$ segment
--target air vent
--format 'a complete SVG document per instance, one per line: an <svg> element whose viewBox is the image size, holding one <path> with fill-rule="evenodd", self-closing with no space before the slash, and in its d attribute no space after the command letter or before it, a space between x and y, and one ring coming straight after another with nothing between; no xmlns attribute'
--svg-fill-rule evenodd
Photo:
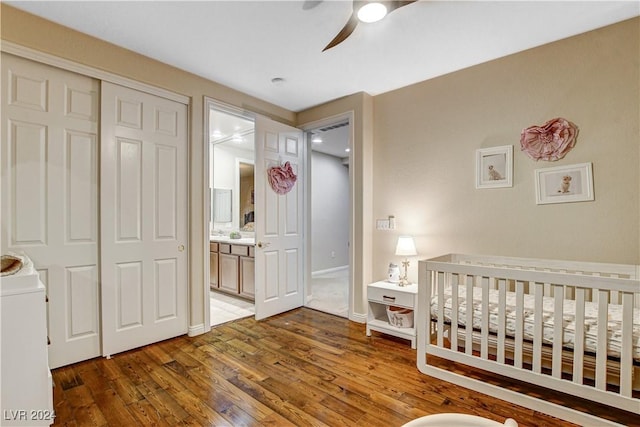
<svg viewBox="0 0 640 427"><path fill-rule="evenodd" d="M348 122L343 122L345 123L341 123L333 125L318 129L319 131L324 132L335 129L340 128L346 126L350 125L349 124Z"/></svg>

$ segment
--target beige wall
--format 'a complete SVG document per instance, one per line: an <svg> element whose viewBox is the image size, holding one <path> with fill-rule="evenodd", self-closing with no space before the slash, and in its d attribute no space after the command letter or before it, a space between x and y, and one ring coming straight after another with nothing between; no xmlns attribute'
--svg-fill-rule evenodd
<svg viewBox="0 0 640 427"><path fill-rule="evenodd" d="M205 96L264 115L288 124L295 124L296 114L221 85L83 34L0 3L0 35L3 40L92 67L175 92L191 98L189 130L191 139L189 162L190 180L189 208L190 212L190 327L203 324L205 300L203 270L205 237L208 241L208 230L203 229L203 202L207 196L208 186L203 185L205 181L203 166L204 150L203 129L204 123L203 108Z"/></svg>
<svg viewBox="0 0 640 427"><path fill-rule="evenodd" d="M378 96L374 97L373 216L380 219L394 213L398 227L395 231L375 231L373 235L373 277L384 277L389 260L398 260L393 253L398 234L415 235L419 259L454 252L640 264L640 165L639 100L640 18L628 21L510 56ZM593 162L595 202L538 205L535 201L534 169ZM533 161L520 151L519 138L522 129L561 116L579 126L577 145L565 158L556 162ZM514 146L514 165L513 188L475 190L475 149L509 144ZM410 266L410 279L417 280L416 263Z"/></svg>

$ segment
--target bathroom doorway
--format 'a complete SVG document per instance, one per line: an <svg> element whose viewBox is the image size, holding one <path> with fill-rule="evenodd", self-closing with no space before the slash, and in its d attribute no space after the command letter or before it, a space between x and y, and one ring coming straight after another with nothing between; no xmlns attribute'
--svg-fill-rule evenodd
<svg viewBox="0 0 640 427"><path fill-rule="evenodd" d="M306 307L343 317L349 318L351 280L350 261L351 257L350 242L351 231L350 226L351 197L350 190L350 157L351 126L348 119L307 130L307 138L310 144L310 204L309 208L310 224L310 250L311 280L308 289Z"/></svg>
<svg viewBox="0 0 640 427"><path fill-rule="evenodd" d="M210 308L209 323L211 327L241 318L255 316L255 305L253 299L254 262L253 257L254 243L254 196L255 124L253 118L240 114L210 107L208 120L209 128L209 166L210 210L211 214L209 232L209 296Z"/></svg>

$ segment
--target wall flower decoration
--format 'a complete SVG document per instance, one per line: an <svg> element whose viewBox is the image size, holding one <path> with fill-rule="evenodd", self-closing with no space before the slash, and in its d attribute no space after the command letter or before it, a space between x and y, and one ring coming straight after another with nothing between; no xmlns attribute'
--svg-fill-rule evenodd
<svg viewBox="0 0 640 427"><path fill-rule="evenodd" d="M275 193L282 195L288 193L293 187L297 179L297 178L289 162L287 162L282 166L270 167L267 171L269 184Z"/></svg>
<svg viewBox="0 0 640 427"><path fill-rule="evenodd" d="M563 118L555 118L548 121L542 126L533 126L523 129L520 140L521 148L528 156L534 160L538 160L555 161L561 159L575 146L578 129L576 125Z"/></svg>

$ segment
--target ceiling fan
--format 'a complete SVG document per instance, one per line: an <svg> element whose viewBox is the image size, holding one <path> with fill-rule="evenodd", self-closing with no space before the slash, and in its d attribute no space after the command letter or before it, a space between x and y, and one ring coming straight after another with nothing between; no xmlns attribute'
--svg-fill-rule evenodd
<svg viewBox="0 0 640 427"><path fill-rule="evenodd" d="M348 38L352 33L360 21L368 23L380 20L393 11L399 8L415 2L418 0L402 1L377 1L353 0L353 4L352 13L349 19L343 28L323 50L323 52L339 44Z"/></svg>

